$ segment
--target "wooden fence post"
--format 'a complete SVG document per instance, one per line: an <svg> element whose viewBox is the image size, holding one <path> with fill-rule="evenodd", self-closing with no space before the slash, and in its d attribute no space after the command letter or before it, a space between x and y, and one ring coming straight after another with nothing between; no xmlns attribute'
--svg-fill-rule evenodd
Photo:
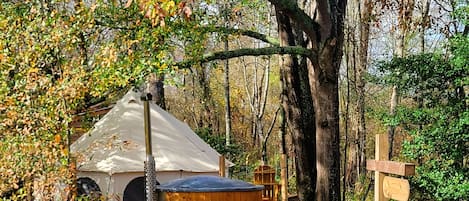
<svg viewBox="0 0 469 201"><path fill-rule="evenodd" d="M281 201L287 201L288 199L288 187L287 168L287 155L282 153L280 161L281 173L281 184L280 182L281 190Z"/></svg>
<svg viewBox="0 0 469 201"><path fill-rule="evenodd" d="M219 175L220 177L224 177L226 176L225 173L226 169L225 168L225 159L224 155L220 155L219 158Z"/></svg>
<svg viewBox="0 0 469 201"><path fill-rule="evenodd" d="M388 156L389 145L388 141L388 137L384 135L376 135L375 148L376 146L375 155L375 160L381 160L386 161L389 159ZM385 175L379 171L377 169L375 172L375 181L374 185L375 193L374 195L375 201L385 201L390 199L385 198L384 195L383 186L383 182Z"/></svg>

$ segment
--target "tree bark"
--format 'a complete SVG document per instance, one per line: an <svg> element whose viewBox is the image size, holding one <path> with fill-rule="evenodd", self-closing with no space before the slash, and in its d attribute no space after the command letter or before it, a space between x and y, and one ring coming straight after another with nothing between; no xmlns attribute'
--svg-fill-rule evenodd
<svg viewBox="0 0 469 201"><path fill-rule="evenodd" d="M202 107L201 116L198 123L200 128L204 128L213 129L214 117L212 109L213 103L213 101L211 93L209 77L209 72L207 72L207 68L205 65L201 65L194 68L196 69L192 72L196 72L196 78L201 89L199 101L201 103Z"/></svg>
<svg viewBox="0 0 469 201"><path fill-rule="evenodd" d="M337 79L338 73L338 69L329 69L333 71L326 74L319 72L316 67L312 72L309 73L310 79L310 84L312 87L315 112L316 112L316 127L317 173L317 182L316 195L317 200L325 201L330 200L340 200L340 149L338 117L338 83ZM334 64L333 61L324 60L316 65L323 66L337 66L341 64ZM327 55L326 57L331 57L334 55Z"/></svg>
<svg viewBox="0 0 469 201"><path fill-rule="evenodd" d="M281 59L281 70L282 82L286 90L285 98L282 99L282 103L285 110L285 115L292 134L292 138L296 159L295 159L297 190L298 196L300 201L315 200L316 176L315 130L314 113L312 98L309 83L309 79L307 76L307 69L306 62L300 63L297 57L292 55L284 55ZM279 27L279 34L282 45L295 45L296 43L292 25L289 18L285 16L282 12L276 9L277 20Z"/></svg>
<svg viewBox="0 0 469 201"><path fill-rule="evenodd" d="M311 11L311 17L299 8L297 2L285 0L269 0L277 9L277 15L283 14L289 17L293 24L297 25L305 34L310 43L308 45L312 52L315 52L308 63L307 68L307 72L314 108L314 115L316 135L316 166L317 170L316 191L315 199L321 201L333 201L340 200L340 156L339 123L338 77L338 73L340 66L342 56L343 34L343 24L346 2L345 0L317 1L313 1L309 4L306 4L307 9ZM300 65L297 72L303 77L304 69ZM302 140L310 140L315 138L308 135L302 136L297 136L310 138ZM301 111L313 110L313 108L302 107ZM286 77L287 83L293 78ZM297 182L301 181L297 174ZM299 152L304 151L304 149L300 149ZM300 200L305 200L305 198L300 198ZM313 199L309 197L308 201Z"/></svg>
<svg viewBox="0 0 469 201"><path fill-rule="evenodd" d="M345 77L346 87L345 97L343 99L345 110L343 114L344 130L344 137L343 168L343 177L342 196L342 200L345 200L346 192L347 194L347 189L350 184L351 172L353 169L353 165L348 165L349 162L354 160L349 160L348 150L350 146L349 145L349 137L350 101L350 92L351 86L350 88L351 83L349 73L352 60L355 58L351 56L349 45L351 44L350 31L347 31L346 36L344 48L344 52L346 68L346 73ZM350 28L345 29L348 30Z"/></svg>
<svg viewBox="0 0 469 201"><path fill-rule="evenodd" d="M229 62L230 61L226 60L224 65L225 69L225 73L224 71L225 77L225 87L224 85L225 91L225 142L226 146L229 146L230 145L231 127L231 112L230 95L230 91L229 72ZM226 39L225 44L225 50L228 50L228 42Z"/></svg>
<svg viewBox="0 0 469 201"><path fill-rule="evenodd" d="M224 82L225 98L225 142L226 146L230 146L231 126L231 112L230 95L230 91L229 72L229 60L225 60L224 69L225 70L224 74L225 84ZM226 38L224 42L225 44L225 51L228 51L229 47L228 41Z"/></svg>
<svg viewBox="0 0 469 201"><path fill-rule="evenodd" d="M354 92L353 97L356 97L355 91L356 81L356 71L358 64L358 60L356 32L356 11L358 10L356 7L356 3L352 4L348 4L347 9L347 21L345 30L346 32L346 43L344 48L345 52L346 70L347 93L346 98L346 108L344 120L345 122L345 132L346 140L344 156L344 185L343 189L346 189L348 187L353 187L358 178L357 173L359 172L357 166L358 138L349 134L354 129L350 129L350 127L354 128L355 123L359 121L353 119L353 113L350 112L350 104L352 101L352 97L351 93Z"/></svg>
<svg viewBox="0 0 469 201"><path fill-rule="evenodd" d="M227 148L230 145L231 141L230 137L231 137L232 124L231 113L230 92L229 68L229 60L225 60L224 67L224 80L225 102L225 144ZM224 3L225 15L224 14L225 25L228 27L230 23L229 22L227 14L227 10L231 8L230 7L228 3ZM224 50L227 51L229 50L229 45L228 36L225 36L224 43Z"/></svg>
<svg viewBox="0 0 469 201"><path fill-rule="evenodd" d="M390 116L392 117L395 115L396 109L398 102L398 88L397 86L393 86L392 91L390 105ZM393 125L391 125L388 127L388 131L389 149L388 156L390 161L392 159L393 151L394 138L395 132L395 128L397 128Z"/></svg>
<svg viewBox="0 0 469 201"><path fill-rule="evenodd" d="M147 83L147 89L146 91L152 95L152 101L166 111L166 107L164 93L164 74L162 74L158 75L154 73L149 76Z"/></svg>
<svg viewBox="0 0 469 201"><path fill-rule="evenodd" d="M429 14L429 10L431 2L431 0L420 0L421 5L422 7L421 14L420 31L420 39L419 37L420 45L420 51L421 53L425 53L425 33L426 29L430 26Z"/></svg>
<svg viewBox="0 0 469 201"><path fill-rule="evenodd" d="M280 173L281 197L281 201L287 201L288 197L288 171L287 167L288 159L286 144L286 125L285 110L283 106L284 105L280 105L280 110L279 119L280 123L279 130L279 136L281 140L280 145L280 152L281 156L280 161L280 169L281 167ZM280 80L282 83L281 95L280 100L281 98L281 103L283 103L286 97L286 90L285 88L282 80Z"/></svg>
<svg viewBox="0 0 469 201"><path fill-rule="evenodd" d="M320 0L313 11L317 12L316 21L321 30L318 45L312 45L318 47L318 58L312 61L312 68L309 69L310 84L312 92L315 111L316 131L317 169L318 173L317 177L316 200L321 201L333 201L340 200L340 150L339 127L339 110L338 87L338 73L340 66L342 56L343 34L343 19L345 12L345 1L338 1L335 6L335 1L324 2Z"/></svg>
<svg viewBox="0 0 469 201"><path fill-rule="evenodd" d="M359 19L360 21L360 34L359 63L359 67L357 70L357 84L358 98L357 102L358 122L358 130L359 160L359 170L358 175L360 176L366 174L366 131L365 108L365 77L367 69L368 61L368 55L369 35L371 19L371 13L373 9L373 3L369 0L365 0L363 4L365 8L359 9L360 15ZM359 0L357 3L360 4Z"/></svg>

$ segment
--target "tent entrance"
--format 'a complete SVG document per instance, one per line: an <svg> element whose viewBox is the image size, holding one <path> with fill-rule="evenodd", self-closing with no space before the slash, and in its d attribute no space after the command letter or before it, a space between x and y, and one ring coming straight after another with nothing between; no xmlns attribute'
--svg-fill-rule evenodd
<svg viewBox="0 0 469 201"><path fill-rule="evenodd" d="M95 198L99 198L101 195L101 190L96 182L92 179L88 177L82 177L78 179L77 180L77 195L80 197L87 197L92 199Z"/></svg>
<svg viewBox="0 0 469 201"><path fill-rule="evenodd" d="M124 191L123 200L124 201L141 201L146 200L145 189L145 178L146 177L143 176L135 178L128 183ZM157 183L158 184L159 184L158 180Z"/></svg>

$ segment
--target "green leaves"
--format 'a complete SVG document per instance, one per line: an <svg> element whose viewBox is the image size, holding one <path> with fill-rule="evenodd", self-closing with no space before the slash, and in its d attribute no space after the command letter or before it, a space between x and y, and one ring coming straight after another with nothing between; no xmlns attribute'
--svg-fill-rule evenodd
<svg viewBox="0 0 469 201"><path fill-rule="evenodd" d="M397 122L407 130L410 135L408 140L404 142L402 152L405 157L418 163L416 171L417 175L411 179L412 186L416 186L416 194L419 199L438 200L469 200L469 168L467 160L469 159L469 112L466 107L469 102L467 95L469 64L469 36L465 35L457 35L449 40L449 55L432 54L414 55L404 58L395 58L380 65L380 70L386 74L385 83L398 86L404 98L412 98L415 102L402 107L394 118L393 125ZM467 6L457 9L454 16L458 16L463 24L467 24Z"/></svg>
<svg viewBox="0 0 469 201"><path fill-rule="evenodd" d="M398 86L404 98L412 98L415 103L402 106L394 117L383 118L388 125L400 125L410 133L409 140L403 143L402 153L409 159L417 162L417 176L411 180L417 188L421 199L444 200L469 200L469 168L465 162L469 156L469 119L467 107L468 100L465 90L468 85L469 59L468 61L469 50L467 46L469 38L465 36L457 36L450 40L451 49L451 55L447 57L437 54L412 55L405 58L394 58L389 62L380 64L380 70L386 74L385 83Z"/></svg>

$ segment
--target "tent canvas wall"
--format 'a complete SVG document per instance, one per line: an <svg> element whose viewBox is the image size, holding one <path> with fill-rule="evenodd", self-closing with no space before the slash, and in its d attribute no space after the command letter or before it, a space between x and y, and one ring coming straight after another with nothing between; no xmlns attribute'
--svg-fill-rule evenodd
<svg viewBox="0 0 469 201"><path fill-rule="evenodd" d="M103 194L110 195L121 201L125 190L129 182L144 175L145 147L143 107L143 103L140 99L140 94L131 90L99 121L95 124L93 129L82 136L71 145L71 151L77 158L78 177L87 177L93 179L98 185ZM180 178L196 175L218 175L219 167L219 154L207 144L184 123L154 104L150 103L151 128L153 153L155 161L157 180L161 183ZM227 160L226 165L232 165Z"/></svg>

